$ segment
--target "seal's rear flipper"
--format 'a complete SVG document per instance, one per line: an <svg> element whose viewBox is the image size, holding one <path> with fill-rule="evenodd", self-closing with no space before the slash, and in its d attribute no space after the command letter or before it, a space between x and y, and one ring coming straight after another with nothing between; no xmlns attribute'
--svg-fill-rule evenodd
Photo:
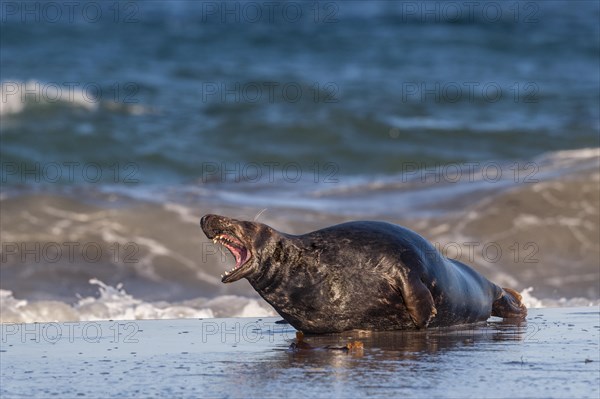
<svg viewBox="0 0 600 399"><path fill-rule="evenodd" d="M521 300L522 298L520 294L514 290L509 288L503 288L501 296L492 303L492 316L495 316L505 318L517 318L524 319L527 314L527 308L522 304Z"/></svg>

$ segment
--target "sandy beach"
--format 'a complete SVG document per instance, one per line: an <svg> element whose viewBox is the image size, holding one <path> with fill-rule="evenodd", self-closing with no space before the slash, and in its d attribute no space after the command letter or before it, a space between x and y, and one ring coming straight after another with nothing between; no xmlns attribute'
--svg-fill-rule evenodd
<svg viewBox="0 0 600 399"><path fill-rule="evenodd" d="M600 394L600 315L598 307L532 309L526 322L517 325L493 318L484 324L418 332L353 332L305 337L302 345L296 345L296 331L288 325L277 323L278 318L244 318L118 321L20 324L2 324L1 357L1 397L7 398L85 397L89 398L176 397L205 397L228 398L264 397L290 398L303 397L408 397L571 398L597 398ZM363 349L341 349L354 340L363 342Z"/></svg>

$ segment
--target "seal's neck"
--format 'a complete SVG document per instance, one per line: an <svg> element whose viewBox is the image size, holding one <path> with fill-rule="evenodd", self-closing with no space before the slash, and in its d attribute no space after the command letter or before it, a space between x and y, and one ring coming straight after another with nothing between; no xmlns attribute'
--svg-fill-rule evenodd
<svg viewBox="0 0 600 399"><path fill-rule="evenodd" d="M286 283L289 279L290 273L294 273L293 269L302 263L302 255L301 242L297 236L279 233L281 237L270 242L262 249L259 270L246 278L256 290L262 295L276 290Z"/></svg>

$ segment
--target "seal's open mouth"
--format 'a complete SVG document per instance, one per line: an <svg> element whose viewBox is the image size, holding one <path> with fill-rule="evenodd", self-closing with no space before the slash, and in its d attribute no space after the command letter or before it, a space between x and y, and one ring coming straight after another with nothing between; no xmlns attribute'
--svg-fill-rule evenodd
<svg viewBox="0 0 600 399"><path fill-rule="evenodd" d="M242 242L232 235L226 234L218 234L212 239L214 243L219 243L228 249L235 258L236 264L231 270L227 271L221 276L224 283L235 281L243 277L244 267L253 254L246 248Z"/></svg>

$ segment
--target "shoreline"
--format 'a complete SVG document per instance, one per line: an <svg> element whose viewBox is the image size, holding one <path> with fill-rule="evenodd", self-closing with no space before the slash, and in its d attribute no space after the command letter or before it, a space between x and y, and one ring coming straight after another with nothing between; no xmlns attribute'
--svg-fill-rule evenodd
<svg viewBox="0 0 600 399"><path fill-rule="evenodd" d="M600 393L600 309L596 307L531 309L526 322L515 324L494 317L482 324L418 331L360 332L306 336L304 340L312 349L290 348L296 342L295 330L287 324L275 323L281 318L248 318L110 321L16 324L1 324L2 397L137 397L141 396L216 397L329 397L395 396L418 397L584 397L597 398ZM340 348L353 341L361 341L363 348L355 350L331 350L326 347Z"/></svg>

